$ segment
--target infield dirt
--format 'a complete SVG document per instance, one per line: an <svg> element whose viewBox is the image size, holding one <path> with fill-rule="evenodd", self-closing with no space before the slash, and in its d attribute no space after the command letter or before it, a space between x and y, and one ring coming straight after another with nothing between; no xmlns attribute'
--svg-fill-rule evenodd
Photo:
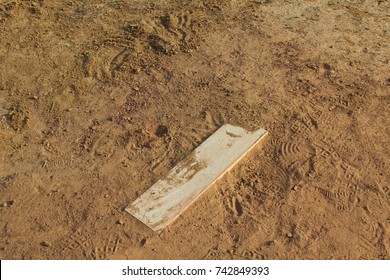
<svg viewBox="0 0 390 280"><path fill-rule="evenodd" d="M134 1L119 0L77 1L0 1L0 259L390 259L390 2L385 0L349 1L256 0ZM204 194L169 227L156 234L123 210L226 122L253 130L264 127L270 133L266 140Z"/></svg>

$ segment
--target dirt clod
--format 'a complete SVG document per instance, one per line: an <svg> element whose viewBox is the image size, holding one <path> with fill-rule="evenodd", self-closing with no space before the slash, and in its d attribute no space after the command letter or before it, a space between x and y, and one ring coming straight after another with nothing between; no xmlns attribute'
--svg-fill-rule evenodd
<svg viewBox="0 0 390 280"><path fill-rule="evenodd" d="M157 129L156 130L156 136L161 137L166 136L164 135L168 134L168 127L164 125L159 125Z"/></svg>

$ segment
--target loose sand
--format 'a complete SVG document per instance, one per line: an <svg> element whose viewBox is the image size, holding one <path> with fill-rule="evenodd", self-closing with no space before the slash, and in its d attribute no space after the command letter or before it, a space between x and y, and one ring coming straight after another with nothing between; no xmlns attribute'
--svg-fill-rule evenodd
<svg viewBox="0 0 390 280"><path fill-rule="evenodd" d="M90 1L2 0L0 6L0 205L0 259L390 259L390 2L385 0L349 1L290 0L256 1L233 0L157 1L104 0ZM270 133L264 144L252 151L230 172L213 186L172 224L159 234L153 232L123 210L224 123L230 123L250 129L265 128Z"/></svg>

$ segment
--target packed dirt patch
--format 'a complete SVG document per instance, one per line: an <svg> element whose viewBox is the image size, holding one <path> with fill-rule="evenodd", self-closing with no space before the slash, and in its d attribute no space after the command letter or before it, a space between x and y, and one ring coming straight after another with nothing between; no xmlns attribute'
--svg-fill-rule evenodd
<svg viewBox="0 0 390 280"><path fill-rule="evenodd" d="M197 0L193 1L136 1L118 0L88 1L2 0L0 7L0 259L390 259L390 119L390 2L385 0L349 1L256 1ZM124 211L128 205L226 122L250 129L264 128L269 131L268 139L212 187L171 225L159 234L153 232Z"/></svg>

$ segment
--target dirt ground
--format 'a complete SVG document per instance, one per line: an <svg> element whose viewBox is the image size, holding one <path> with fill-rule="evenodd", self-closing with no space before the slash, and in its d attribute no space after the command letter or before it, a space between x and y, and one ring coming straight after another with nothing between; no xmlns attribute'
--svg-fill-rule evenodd
<svg viewBox="0 0 390 280"><path fill-rule="evenodd" d="M321 0L203 0L187 1L103 0L91 1L1 0L0 8L0 259L390 259L390 0ZM173 223L160 233L154 233L123 210L127 206L221 126L227 122L250 129L265 128L270 132L264 143L249 154L231 171L214 185Z"/></svg>

